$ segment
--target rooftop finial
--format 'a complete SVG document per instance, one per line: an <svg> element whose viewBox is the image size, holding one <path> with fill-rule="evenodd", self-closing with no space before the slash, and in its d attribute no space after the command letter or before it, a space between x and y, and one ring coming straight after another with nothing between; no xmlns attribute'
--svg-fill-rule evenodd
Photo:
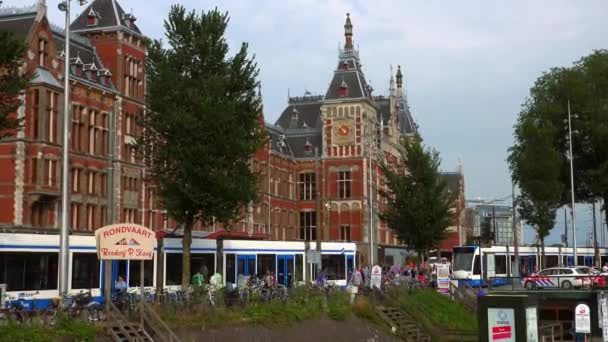
<svg viewBox="0 0 608 342"><path fill-rule="evenodd" d="M398 65L398 68L396 76L398 86L399 85L402 83L402 79L403 75L402 74L400 65Z"/></svg>
<svg viewBox="0 0 608 342"><path fill-rule="evenodd" d="M345 32L345 49L352 49L353 47L352 41L353 31L353 27L350 19L350 15L348 12L346 15L346 21L344 26Z"/></svg>

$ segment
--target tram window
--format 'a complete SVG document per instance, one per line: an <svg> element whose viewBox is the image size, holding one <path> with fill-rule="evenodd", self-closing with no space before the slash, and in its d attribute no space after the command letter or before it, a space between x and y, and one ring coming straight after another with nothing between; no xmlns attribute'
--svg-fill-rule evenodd
<svg viewBox="0 0 608 342"><path fill-rule="evenodd" d="M57 289L58 265L58 253L40 253L28 252L29 253L12 252L8 253L0 253L0 282L7 285L7 291L51 290L52 289Z"/></svg>
<svg viewBox="0 0 608 342"><path fill-rule="evenodd" d="M495 255L495 274L497 275L501 274L505 274L507 273L506 256L504 255Z"/></svg>
<svg viewBox="0 0 608 342"><path fill-rule="evenodd" d="M303 281L303 255L301 254L296 254L295 257L295 281L298 282Z"/></svg>
<svg viewBox="0 0 608 342"><path fill-rule="evenodd" d="M584 260L585 262L585 257L583 256L577 256L577 265L585 265Z"/></svg>
<svg viewBox="0 0 608 342"><path fill-rule="evenodd" d="M91 289L100 287L100 263L95 253L73 253L72 260L72 289Z"/></svg>
<svg viewBox="0 0 608 342"><path fill-rule="evenodd" d="M262 276L265 275L266 271L275 272L276 274L276 255L272 254L258 254L257 257L257 266L258 276Z"/></svg>
<svg viewBox="0 0 608 342"><path fill-rule="evenodd" d="M214 254L207 253L203 254L191 254L191 274L195 274L198 270L205 276L203 281L208 282L210 277L214 274L215 267L214 262L215 264ZM207 274L205 275L204 268L208 269L207 270Z"/></svg>
<svg viewBox="0 0 608 342"><path fill-rule="evenodd" d="M232 283L236 283L235 274L236 262L236 258L235 254L226 254L226 272L225 279L226 277L226 282Z"/></svg>
<svg viewBox="0 0 608 342"><path fill-rule="evenodd" d="M166 285L181 285L182 269L182 254L170 253L166 253Z"/></svg>
<svg viewBox="0 0 608 342"><path fill-rule="evenodd" d="M555 255L546 255L545 258L545 267L548 268L554 267L558 267L559 256Z"/></svg>
<svg viewBox="0 0 608 342"><path fill-rule="evenodd" d="M140 274L141 262L140 260L133 260L129 262L129 287L137 287L141 286ZM144 260L144 286L153 286L153 274L154 260Z"/></svg>
<svg viewBox="0 0 608 342"><path fill-rule="evenodd" d="M481 273L481 268L479 255L477 255L474 257L473 270L473 274L476 275L480 275Z"/></svg>
<svg viewBox="0 0 608 342"><path fill-rule="evenodd" d="M328 280L335 280L346 279L345 268L345 260L344 255L322 255L321 263L323 269Z"/></svg>

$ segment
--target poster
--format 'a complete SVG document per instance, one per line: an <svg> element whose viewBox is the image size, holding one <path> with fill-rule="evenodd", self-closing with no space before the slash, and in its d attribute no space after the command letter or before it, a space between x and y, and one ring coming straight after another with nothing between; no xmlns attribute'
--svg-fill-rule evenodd
<svg viewBox="0 0 608 342"><path fill-rule="evenodd" d="M155 233L147 228L140 225L128 223L121 223L103 227L95 231L98 258L105 260L149 260L153 259L154 248L156 240Z"/></svg>
<svg viewBox="0 0 608 342"><path fill-rule="evenodd" d="M488 325L489 341L510 342L515 342L515 316L513 308L488 308Z"/></svg>
<svg viewBox="0 0 608 342"><path fill-rule="evenodd" d="M537 311L537 307L527 307L526 310L526 324L527 328L526 332L527 338L527 342L538 342L538 330Z"/></svg>
<svg viewBox="0 0 608 342"><path fill-rule="evenodd" d="M369 285L373 288L375 287L379 289L381 288L382 276L382 270L380 266L376 265L375 264L372 268L370 277L371 285Z"/></svg>
<svg viewBox="0 0 608 342"><path fill-rule="evenodd" d="M587 334L591 332L590 311L589 307L585 304L578 304L575 309L575 333L583 333Z"/></svg>
<svg viewBox="0 0 608 342"><path fill-rule="evenodd" d="M449 294L450 284L449 269L449 265L447 264L436 264L437 284L437 292L445 294Z"/></svg>

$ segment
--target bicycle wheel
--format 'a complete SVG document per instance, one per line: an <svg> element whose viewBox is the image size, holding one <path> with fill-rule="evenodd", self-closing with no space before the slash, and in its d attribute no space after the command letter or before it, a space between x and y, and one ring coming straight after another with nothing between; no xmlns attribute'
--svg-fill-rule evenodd
<svg viewBox="0 0 608 342"><path fill-rule="evenodd" d="M53 326L56 324L57 312L55 309L47 309L40 312L39 312L38 316L38 320L41 325L46 326Z"/></svg>

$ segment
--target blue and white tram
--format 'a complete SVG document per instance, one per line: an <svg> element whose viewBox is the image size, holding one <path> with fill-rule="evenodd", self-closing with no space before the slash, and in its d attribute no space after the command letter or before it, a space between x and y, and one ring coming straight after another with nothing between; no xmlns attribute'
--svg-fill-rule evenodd
<svg viewBox="0 0 608 342"><path fill-rule="evenodd" d="M307 262L306 242L300 241L220 240L194 238L191 247L191 272L206 268L211 276L219 266L225 284L236 285L239 274L249 275L253 274L262 275L267 271L274 272L278 283L287 287L308 281L307 275L313 274L314 265ZM53 235L0 233L0 284L6 284L6 289L9 299L24 297L34 306L41 308L47 307L51 299L59 297L58 282L59 236ZM84 290L90 290L97 301L103 301L104 285L104 262L97 259L95 238L91 236L80 236L72 235L70 241L68 277L70 281L68 287L70 293L77 293ZM154 260L144 261L144 285L149 288L157 287L157 282L162 282L162 287L172 289L180 289L182 269L182 247L181 238L163 238L160 249L155 245ZM346 285L349 272L355 267L356 243L322 242L321 247L322 265L329 281L339 286ZM140 287L140 262L112 261L111 283L113 288L119 275L124 277L130 287ZM306 267L310 268L311 272L306 272Z"/></svg>
<svg viewBox="0 0 608 342"><path fill-rule="evenodd" d="M453 248L452 272L452 278L473 287L488 286L488 279L484 278L488 270L488 264L494 265L494 273L492 285L501 285L507 282L507 277L512 277L514 273L512 267L515 263L514 246L492 246L488 247L470 246L458 246ZM539 265L542 251L540 247L532 246L521 246L518 252L519 256L520 276L528 275L537 271L537 265ZM573 248L569 247L545 247L545 267L570 266L574 265ZM578 264L589 266L594 265L594 248L580 247L577 250ZM601 265L608 261L608 249L600 247Z"/></svg>

